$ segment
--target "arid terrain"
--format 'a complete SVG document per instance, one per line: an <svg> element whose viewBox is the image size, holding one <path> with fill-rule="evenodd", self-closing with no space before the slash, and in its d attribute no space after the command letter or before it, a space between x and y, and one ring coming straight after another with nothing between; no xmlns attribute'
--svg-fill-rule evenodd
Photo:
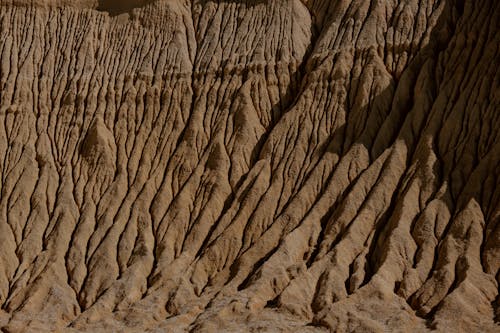
<svg viewBox="0 0 500 333"><path fill-rule="evenodd" d="M271 332L500 332L500 0L0 0L0 326L2 333L61 332Z"/></svg>

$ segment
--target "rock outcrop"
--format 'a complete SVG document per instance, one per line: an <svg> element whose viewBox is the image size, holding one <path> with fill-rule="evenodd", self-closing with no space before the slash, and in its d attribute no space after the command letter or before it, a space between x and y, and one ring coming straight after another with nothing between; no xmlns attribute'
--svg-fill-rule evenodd
<svg viewBox="0 0 500 333"><path fill-rule="evenodd" d="M3 332L329 332L440 331L499 332L500 313L500 1L493 0L129 0L1 0L0 9L0 325Z"/></svg>

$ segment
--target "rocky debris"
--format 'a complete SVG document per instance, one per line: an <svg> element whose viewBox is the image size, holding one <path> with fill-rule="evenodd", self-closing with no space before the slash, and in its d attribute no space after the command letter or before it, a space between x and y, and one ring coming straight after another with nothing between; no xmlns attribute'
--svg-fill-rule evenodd
<svg viewBox="0 0 500 333"><path fill-rule="evenodd" d="M342 332L499 331L500 310L500 72L500 2L491 0L394 0L390 1L322 0L234 1L190 0L124 1L9 0L0 2L0 326L3 332L106 331L211 332L267 331Z"/></svg>

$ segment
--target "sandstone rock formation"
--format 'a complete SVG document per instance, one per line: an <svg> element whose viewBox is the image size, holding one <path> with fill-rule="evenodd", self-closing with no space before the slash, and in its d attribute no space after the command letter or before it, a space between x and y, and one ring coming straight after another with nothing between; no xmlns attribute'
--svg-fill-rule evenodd
<svg viewBox="0 0 500 333"><path fill-rule="evenodd" d="M441 331L496 332L500 331L500 1L492 0L36 0L0 0L0 326L3 332L397 332Z"/></svg>

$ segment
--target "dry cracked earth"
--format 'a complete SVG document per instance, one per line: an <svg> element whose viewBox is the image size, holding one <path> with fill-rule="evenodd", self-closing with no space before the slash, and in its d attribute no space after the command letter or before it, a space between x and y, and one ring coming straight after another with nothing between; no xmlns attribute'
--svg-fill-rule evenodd
<svg viewBox="0 0 500 333"><path fill-rule="evenodd" d="M0 0L0 326L3 333L32 332L389 332L500 332L500 0Z"/></svg>

